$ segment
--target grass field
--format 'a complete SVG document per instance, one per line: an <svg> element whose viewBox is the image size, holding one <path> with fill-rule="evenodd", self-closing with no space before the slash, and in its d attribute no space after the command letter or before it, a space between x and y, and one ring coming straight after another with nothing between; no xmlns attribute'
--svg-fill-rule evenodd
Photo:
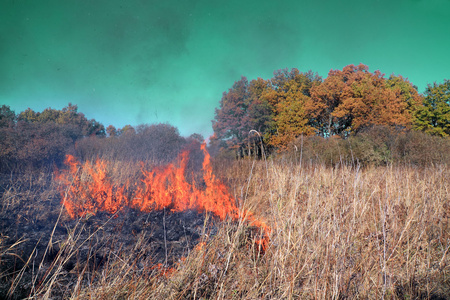
<svg viewBox="0 0 450 300"><path fill-rule="evenodd" d="M450 171L447 166L433 165L422 168L405 165L361 168L342 165L332 167L279 157L267 160L216 161L213 166L217 176L227 184L240 209L250 211L270 227L269 242L264 250L254 237L263 234L250 222L242 219L236 220L215 221L215 231L210 233L210 226L205 225L196 246L169 268L157 265L146 272L139 271L136 262L143 247L147 247L143 236L134 247L140 251L116 254L98 273L95 280L86 280L93 273L83 272L74 275L78 279L68 285L64 297L74 299L345 299L450 299ZM30 294L31 298L52 299L52 291L63 278L62 258L55 261L50 277ZM19 194L3 193L3 213L15 205L20 205ZM54 184L46 184L47 188L34 197L56 193ZM3 260L14 250L4 243L0 251ZM60 244L68 245L77 237L72 235ZM206 214L204 224L214 217ZM65 255L74 249L66 248Z"/></svg>

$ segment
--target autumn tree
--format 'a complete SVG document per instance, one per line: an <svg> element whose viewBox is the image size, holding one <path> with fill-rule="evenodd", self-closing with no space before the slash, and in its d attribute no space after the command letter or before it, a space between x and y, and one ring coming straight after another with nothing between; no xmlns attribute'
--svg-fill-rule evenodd
<svg viewBox="0 0 450 300"><path fill-rule="evenodd" d="M341 70L331 70L325 80L311 71L304 73L295 68L277 70L271 79L267 80L260 78L249 82L245 77L234 83L233 87L223 94L213 122L214 136L210 139L216 148L225 147L236 147L250 141L252 135L248 135L253 129L263 136L265 142L279 149L283 149L300 135L311 135L316 134L326 138L334 136L346 137L357 134L368 128L379 126L402 131L406 129L418 129L438 135L449 135L448 114L449 80L440 85L429 86L424 96L418 93L416 86L400 75L391 75L388 79L380 71L370 72L367 65L347 65Z"/></svg>
<svg viewBox="0 0 450 300"><path fill-rule="evenodd" d="M105 129L102 124L93 119L88 120L83 113L79 113L77 105L73 105L70 103L61 110L59 110L48 108L41 112L36 112L29 108L18 115L18 121L29 122L36 122L42 124L52 122L64 126L74 134L73 138L76 139L87 136L93 135L102 137L105 136Z"/></svg>
<svg viewBox="0 0 450 300"><path fill-rule="evenodd" d="M0 169L10 171L23 168L30 168L51 167L55 164L61 164L64 159L65 154L73 148L75 143L85 137L91 136L102 137L106 134L103 125L93 119L89 120L83 114L78 112L77 106L70 104L61 110L48 108L41 112L36 112L29 108L17 115L4 105L0 109Z"/></svg>
<svg viewBox="0 0 450 300"><path fill-rule="evenodd" d="M436 83L428 85L424 94L425 98L424 97L423 107L420 108L417 113L417 118L415 126L418 129L430 134L441 136L450 136L450 80L444 80L444 82L440 84Z"/></svg>
<svg viewBox="0 0 450 300"><path fill-rule="evenodd" d="M381 72L377 71L370 73L367 67L360 65L356 72L351 72L344 88L342 102L335 110L332 114L338 118L345 118L351 122L345 130L353 133L358 131L362 128L373 125L394 125L406 127L412 123L410 114L407 111L407 103L397 94L398 90L387 88L384 76Z"/></svg>
<svg viewBox="0 0 450 300"><path fill-rule="evenodd" d="M112 126L114 125L110 125L106 128L106 132L109 137L114 137L118 135L118 131L117 131L116 127Z"/></svg>
<svg viewBox="0 0 450 300"><path fill-rule="evenodd" d="M297 69L293 69L289 72L285 71L277 71L272 81L272 90L266 94L270 97L268 101L272 105L273 113L272 131L269 138L271 144L276 147L281 148L286 147L289 143L302 134L309 135L314 134L315 130L310 124L309 118L305 106L310 100L310 91L312 86L320 83L321 79L318 75L312 73L311 71L307 73L300 73Z"/></svg>
<svg viewBox="0 0 450 300"><path fill-rule="evenodd" d="M122 128L118 130L118 134L121 135L134 135L136 132L134 127L128 124L129 125L126 125Z"/></svg>
<svg viewBox="0 0 450 300"><path fill-rule="evenodd" d="M273 79L267 80L259 78L248 83L245 77L235 83L229 91L224 93L220 103L220 108L216 109L216 115L213 123L214 135L212 139L213 143L222 143L226 146L231 147L249 142L252 136L248 134L253 130L264 136L264 140L274 146L284 145L301 134L311 134L315 132L310 125L304 107L310 96L310 91L312 86L321 82L321 78L312 72L302 73L296 68L290 70L284 69L275 71Z"/></svg>
<svg viewBox="0 0 450 300"><path fill-rule="evenodd" d="M307 110L312 119L312 124L319 129L319 133L323 136L339 135L346 136L351 133L356 133L361 129L369 126L376 125L411 127L413 120L413 112L420 98L412 86L400 77L392 77L387 81L382 73L378 71L371 73L366 65L361 64L357 66L351 65L344 67L342 71L333 69L322 84L312 88L312 97Z"/></svg>
<svg viewBox="0 0 450 300"><path fill-rule="evenodd" d="M350 123L344 118L338 119L334 116L332 114L337 107L342 103L343 93L345 85L346 79L342 71L336 70L331 70L328 75L328 76L321 84L313 86L311 89L311 100L305 105L312 125L317 130L318 134L324 137L330 136L338 133Z"/></svg>

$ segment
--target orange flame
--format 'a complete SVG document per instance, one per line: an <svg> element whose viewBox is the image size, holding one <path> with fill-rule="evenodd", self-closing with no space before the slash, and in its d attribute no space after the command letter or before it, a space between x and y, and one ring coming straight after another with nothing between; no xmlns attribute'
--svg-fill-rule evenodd
<svg viewBox="0 0 450 300"><path fill-rule="evenodd" d="M87 161L82 165L73 155L67 155L65 163L69 168L56 175L61 184L60 191L64 206L71 218L81 217L90 214L94 215L99 211L104 211L113 214L128 206L146 212L167 208L176 212L188 210L196 210L200 212L211 212L222 220L227 218L236 219L240 217L246 218L249 223L262 229L264 237L256 242L264 252L267 246L270 229L263 221L259 220L249 211L239 211L235 200L228 191L227 187L214 176L210 161L211 159L204 142L200 147L205 157L202 164L204 188L198 188L195 183L189 183L185 176L186 169L190 153L186 150L179 155L178 166L173 163L147 171L141 163L142 180L133 186L129 184L121 185L114 182L108 172L108 166L106 162L98 159L93 163Z"/></svg>

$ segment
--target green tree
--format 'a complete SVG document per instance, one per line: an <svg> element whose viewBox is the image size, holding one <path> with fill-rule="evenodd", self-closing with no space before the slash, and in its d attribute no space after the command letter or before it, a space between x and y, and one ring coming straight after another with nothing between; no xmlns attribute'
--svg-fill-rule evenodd
<svg viewBox="0 0 450 300"><path fill-rule="evenodd" d="M386 81L386 87L394 91L397 95L397 96L401 97L403 102L407 103L407 108L412 114L421 106L423 101L423 97L418 93L418 88L414 85L406 78L400 75L396 75L392 74Z"/></svg>
<svg viewBox="0 0 450 300"><path fill-rule="evenodd" d="M84 123L85 125L83 128L83 135L86 136L91 136L104 137L106 136L106 132L104 126L104 125L94 119L89 119L91 120L86 120L88 121Z"/></svg>
<svg viewBox="0 0 450 300"><path fill-rule="evenodd" d="M393 90L397 98L401 99L402 102L406 104L406 109L407 113L411 119L410 120L413 125L417 123L417 115L423 104L424 97L418 93L418 88L414 85L406 78L405 78L400 75L396 76L392 74L387 81L386 79L386 87Z"/></svg>
<svg viewBox="0 0 450 300"><path fill-rule="evenodd" d="M450 136L450 80L444 80L444 82L440 84L435 83L432 85L429 84L424 94L425 98L424 99L423 106L417 111L417 115L415 127L418 129L430 134L442 136Z"/></svg>
<svg viewBox="0 0 450 300"><path fill-rule="evenodd" d="M5 105L2 105L0 108L0 128L5 127L9 127L13 125L15 121L16 117L15 112L11 110L9 106Z"/></svg>
<svg viewBox="0 0 450 300"><path fill-rule="evenodd" d="M249 127L254 130L255 130L264 135L270 129L272 118L272 109L268 101L262 96L265 92L270 86L270 81L260 78L251 81L248 86L249 100L248 111L247 109L249 120Z"/></svg>
<svg viewBox="0 0 450 300"><path fill-rule="evenodd" d="M26 110L20 113L19 114L17 117L18 121L33 122L37 122L38 120L38 113L37 113L30 108L27 108Z"/></svg>

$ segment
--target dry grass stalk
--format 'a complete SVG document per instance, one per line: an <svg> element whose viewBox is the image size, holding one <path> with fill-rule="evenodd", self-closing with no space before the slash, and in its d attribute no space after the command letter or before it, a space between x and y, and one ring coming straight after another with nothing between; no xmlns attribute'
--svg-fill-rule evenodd
<svg viewBox="0 0 450 300"><path fill-rule="evenodd" d="M223 172L218 175L228 181L242 208L248 209L267 221L272 229L269 247L262 253L252 238L260 233L245 222L223 222L213 239L204 238L192 252L171 271L154 268L143 271L135 266L138 257L130 257L125 253L111 253L108 265L88 286L82 278L89 272L81 271L70 298L75 299L243 299L273 299L390 298L394 299L444 297L450 294L449 276L450 266L449 254L450 242L450 170L443 166L432 166L425 168L394 166L361 169L342 166L331 168L319 165L278 160L268 162L240 161L227 168L219 168ZM52 289L53 280L46 286Z"/></svg>

